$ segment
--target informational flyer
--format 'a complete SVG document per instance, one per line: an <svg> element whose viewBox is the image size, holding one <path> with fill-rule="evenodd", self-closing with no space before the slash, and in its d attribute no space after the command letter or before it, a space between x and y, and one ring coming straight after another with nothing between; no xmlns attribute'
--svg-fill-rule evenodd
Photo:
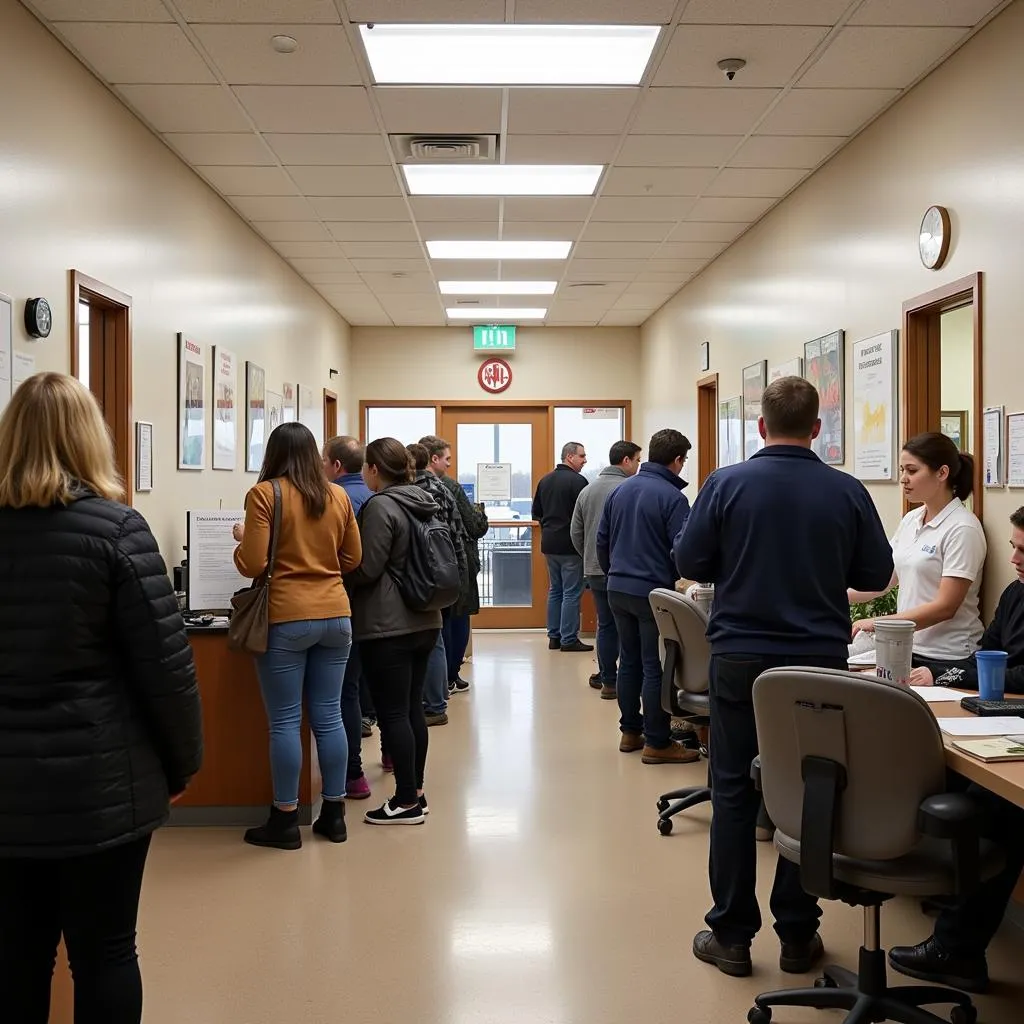
<svg viewBox="0 0 1024 1024"><path fill-rule="evenodd" d="M855 477L865 481L890 481L894 479L895 455L896 331L878 335L855 343L853 347L853 399L854 403Z"/></svg>
<svg viewBox="0 0 1024 1024"><path fill-rule="evenodd" d="M213 470L235 470L237 466L237 416L238 412L237 389L237 359L234 353L221 347L215 347L213 356L214 372L214 419Z"/></svg>
<svg viewBox="0 0 1024 1024"><path fill-rule="evenodd" d="M1007 482L1010 487L1024 487L1024 412L1007 415Z"/></svg>
<svg viewBox="0 0 1024 1024"><path fill-rule="evenodd" d="M233 555L237 544L232 534L233 525L244 521L245 514L243 510L191 511L187 512L187 550L188 564L187 609L194 612L215 612L231 609L230 599L238 591L250 585L251 581L241 576L234 564Z"/></svg>
<svg viewBox="0 0 1024 1024"><path fill-rule="evenodd" d="M1003 482L1003 406L985 408L983 416L984 456L984 485L988 487L1001 486Z"/></svg>
<svg viewBox="0 0 1024 1024"><path fill-rule="evenodd" d="M12 300L4 295L0 295L0 413L6 408L13 391L12 381L13 365L12 334Z"/></svg>
<svg viewBox="0 0 1024 1024"><path fill-rule="evenodd" d="M477 463L476 502L511 502L512 478L512 463Z"/></svg>
<svg viewBox="0 0 1024 1024"><path fill-rule="evenodd" d="M179 429L178 468L182 470L202 470L205 466L206 444L205 421L205 358L201 344L179 333L178 338L179 347L178 424Z"/></svg>
<svg viewBox="0 0 1024 1024"><path fill-rule="evenodd" d="M293 422L297 421L297 409L296 386L294 383L288 383L286 382L282 384L282 390L284 410L283 415L283 422Z"/></svg>

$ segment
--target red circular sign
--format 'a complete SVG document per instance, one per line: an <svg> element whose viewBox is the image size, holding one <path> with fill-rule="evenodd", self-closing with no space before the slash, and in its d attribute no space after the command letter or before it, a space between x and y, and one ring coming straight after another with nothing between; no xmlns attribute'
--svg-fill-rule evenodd
<svg viewBox="0 0 1024 1024"><path fill-rule="evenodd" d="M498 394L505 391L512 384L512 372L509 363L501 358L493 357L487 359L481 363L478 373L478 381L483 390L493 394Z"/></svg>

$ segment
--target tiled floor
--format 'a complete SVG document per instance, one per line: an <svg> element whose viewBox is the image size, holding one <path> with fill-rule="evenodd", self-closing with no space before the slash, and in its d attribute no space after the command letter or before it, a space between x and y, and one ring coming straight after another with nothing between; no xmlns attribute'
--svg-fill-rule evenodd
<svg viewBox="0 0 1024 1024"><path fill-rule="evenodd" d="M140 935L148 1024L363 1024L629 1024L741 1024L756 992L794 983L778 972L775 934L767 928L754 945L755 975L734 981L691 959L690 944L707 908L707 806L682 817L670 839L656 833L654 806L658 792L700 780L701 766L651 767L617 751L617 708L586 687L590 656L549 652L540 634L476 635L470 692L452 699L450 726L432 729L427 787L432 813L422 828L373 828L360 823L362 806L352 806L349 841L341 847L311 840L296 854L245 847L237 830L165 830L158 835L146 881ZM1024 936L1005 930L989 952L995 993L979 1001L983 1023L1018 1024L1024 1017ZM858 910L828 903L823 924L823 937L835 961L855 966L861 923ZM883 939L888 944L920 940L930 928L913 903L890 903L884 910ZM375 798L391 792L373 739L363 744ZM779 1023L839 1020L834 1014L795 1010L775 1013ZM770 878L771 848L762 846L763 886Z"/></svg>

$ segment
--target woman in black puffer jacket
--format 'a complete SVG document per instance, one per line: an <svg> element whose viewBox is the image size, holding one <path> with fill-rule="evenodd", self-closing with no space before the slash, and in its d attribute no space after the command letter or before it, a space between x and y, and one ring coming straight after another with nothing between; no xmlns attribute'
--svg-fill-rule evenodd
<svg viewBox="0 0 1024 1024"><path fill-rule="evenodd" d="M167 820L170 800L181 793L200 766L202 746L200 709L192 657L173 591L153 536L142 516L114 500L121 494L109 433L92 394L70 377L44 372L21 384L0 422L0 999L1 1019L22 1024L44 1024L48 1017L49 993L57 945L63 933L74 978L76 1021L135 1024L141 1020L142 990L135 946L136 920L143 872L152 833Z"/></svg>

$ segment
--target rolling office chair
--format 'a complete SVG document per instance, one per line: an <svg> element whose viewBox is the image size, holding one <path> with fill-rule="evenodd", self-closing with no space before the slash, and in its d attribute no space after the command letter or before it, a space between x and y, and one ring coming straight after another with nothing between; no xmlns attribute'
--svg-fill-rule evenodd
<svg viewBox="0 0 1024 1024"><path fill-rule="evenodd" d="M705 635L708 621L705 613L692 598L673 590L659 588L651 592L649 600L664 645L664 658L662 682L662 707L671 715L688 719L695 726L706 726L709 722L708 671L710 648ZM707 785L680 789L664 794L658 800L658 830L664 836L670 835L673 827L672 816L711 799L710 772Z"/></svg>
<svg viewBox="0 0 1024 1024"><path fill-rule="evenodd" d="M829 965L813 988L787 990L759 995L748 1017L749 1024L769 1024L774 1006L797 1006L848 1010L845 1024L890 1020L907 1024L938 1024L945 1019L919 1008L928 1004L952 1003L951 1024L975 1024L978 1014L967 994L938 986L887 987L885 952L880 945L880 907L894 895L962 894L1001 870L1002 854L996 846L980 838L983 812L967 794L947 794L943 738L926 703L905 687L852 673L814 668L782 668L765 671L754 684L753 697L760 754L751 769L776 826L775 843L781 856L800 865L802 888L816 896L864 908L864 937L857 974Z"/></svg>

